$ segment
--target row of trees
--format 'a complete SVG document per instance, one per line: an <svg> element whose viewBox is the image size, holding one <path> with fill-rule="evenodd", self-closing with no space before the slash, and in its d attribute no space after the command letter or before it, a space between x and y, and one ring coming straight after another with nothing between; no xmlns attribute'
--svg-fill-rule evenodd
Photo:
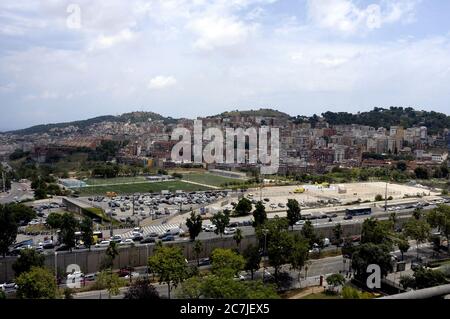
<svg viewBox="0 0 450 319"><path fill-rule="evenodd" d="M211 256L211 273L207 275L203 275L199 274L197 267L189 267L186 263L185 258L180 248L172 246L164 246L159 244L155 248L155 254L149 258L148 266L151 272L158 277L159 283L167 285L169 299L173 289L181 286L178 292L178 297L191 299L206 298L222 299L220 298L237 299L278 298L274 285L263 285L262 281L250 282L244 282L236 280L236 275L242 270L246 269L251 258L246 258L235 251L228 249L215 249ZM259 269L260 256L259 259L251 261L259 265L250 266Z"/></svg>

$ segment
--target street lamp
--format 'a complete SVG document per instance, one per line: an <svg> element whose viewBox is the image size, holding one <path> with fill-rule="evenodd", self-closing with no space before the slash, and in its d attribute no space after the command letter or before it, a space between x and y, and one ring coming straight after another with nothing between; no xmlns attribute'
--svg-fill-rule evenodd
<svg viewBox="0 0 450 319"><path fill-rule="evenodd" d="M264 235L264 243L263 258L264 256L263 265L263 283L264 283L266 268L266 263L267 245L267 239L268 229L263 229L262 231Z"/></svg>
<svg viewBox="0 0 450 319"><path fill-rule="evenodd" d="M54 257L54 262L55 274L56 282L58 285L58 275L57 271L58 273L57 266L57 254L58 254L56 250L54 253L55 259Z"/></svg>
<svg viewBox="0 0 450 319"><path fill-rule="evenodd" d="M146 272L147 274L147 280L149 277L149 267L148 263L149 253L149 245L147 242L146 247L146 264L147 268L146 266L147 270Z"/></svg>

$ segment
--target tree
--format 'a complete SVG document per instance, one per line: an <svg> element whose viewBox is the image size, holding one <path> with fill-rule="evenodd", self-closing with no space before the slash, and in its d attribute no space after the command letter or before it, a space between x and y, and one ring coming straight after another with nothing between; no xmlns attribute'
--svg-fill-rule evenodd
<svg viewBox="0 0 450 319"><path fill-rule="evenodd" d="M130 287L126 293L125 294L124 299L135 300L143 299L146 300L156 299L160 299L159 295L157 291L148 278L140 278L133 283L132 283Z"/></svg>
<svg viewBox="0 0 450 319"><path fill-rule="evenodd" d="M298 201L294 199L288 199L287 208L287 218L290 226L293 228L293 226L301 217L301 210Z"/></svg>
<svg viewBox="0 0 450 319"><path fill-rule="evenodd" d="M117 257L119 253L118 250L117 243L113 241L111 241L105 252L106 258L104 268L108 268L112 269L113 267L115 258Z"/></svg>
<svg viewBox="0 0 450 319"><path fill-rule="evenodd" d="M47 190L46 188L42 186L43 187L36 188L34 192L34 196L36 200L45 199L49 196L47 194Z"/></svg>
<svg viewBox="0 0 450 319"><path fill-rule="evenodd" d="M189 234L191 241L194 241L197 236L199 235L202 230L202 220L201 215L197 214L196 213L192 211L189 218L186 221L186 226L187 226L189 230Z"/></svg>
<svg viewBox="0 0 450 319"><path fill-rule="evenodd" d="M253 213L254 220L253 225L255 228L258 227L263 224L267 219L267 214L265 210L265 207L261 201L258 201L256 205L255 204L255 209Z"/></svg>
<svg viewBox="0 0 450 319"><path fill-rule="evenodd" d="M326 281L328 285L333 287L333 291L335 291L336 287L341 286L343 286L345 283L346 282L344 276L341 274L336 274L338 273L330 275L326 279Z"/></svg>
<svg viewBox="0 0 450 319"><path fill-rule="evenodd" d="M237 216L244 216L248 215L251 211L252 209L252 205L251 201L244 197L240 199L238 203L234 209Z"/></svg>
<svg viewBox="0 0 450 319"><path fill-rule="evenodd" d="M310 249L312 246L313 248L313 244L318 242L318 237L315 231L314 227L311 222L310 220L306 221L301 230L301 234L303 237L304 238L308 240Z"/></svg>
<svg viewBox="0 0 450 319"><path fill-rule="evenodd" d="M447 246L449 254L450 252L450 243L449 239L450 235L450 206L446 205L439 205L434 209L427 214L427 221L431 227L437 227L441 233L445 236L447 240Z"/></svg>
<svg viewBox="0 0 450 319"><path fill-rule="evenodd" d="M178 298L185 299L199 299L202 295L202 289L204 282L203 278L198 276L194 276L194 277L189 278L184 281L181 286L181 288L177 293Z"/></svg>
<svg viewBox="0 0 450 319"><path fill-rule="evenodd" d="M93 241L93 222L91 218L87 217L85 217L80 224L80 230L82 234L82 240L84 244L89 250L90 252Z"/></svg>
<svg viewBox="0 0 450 319"><path fill-rule="evenodd" d="M429 236L430 230L430 226L426 221L422 220L410 219L404 226L404 231L405 235L415 240L416 241L417 249L417 260L419 257L419 249L418 249L420 244L426 241Z"/></svg>
<svg viewBox="0 0 450 319"><path fill-rule="evenodd" d="M194 244L194 245L193 249L196 256L197 261L197 265L199 268L200 264L200 259L199 257L202 251L203 247L203 245L201 241L200 240L196 240Z"/></svg>
<svg viewBox="0 0 450 319"><path fill-rule="evenodd" d="M392 237L391 232L392 226L388 223L378 220L374 218L369 218L364 221L362 226L361 237L361 243L365 243L382 244L388 245L388 247L392 247Z"/></svg>
<svg viewBox="0 0 450 319"><path fill-rule="evenodd" d="M427 169L425 167L419 166L414 171L416 178L421 179L428 179L429 177L429 173Z"/></svg>
<svg viewBox="0 0 450 319"><path fill-rule="evenodd" d="M15 242L17 235L18 230L18 226L15 219L13 214L8 205L0 205L0 252L4 258L9 251L9 246Z"/></svg>
<svg viewBox="0 0 450 319"><path fill-rule="evenodd" d="M406 171L407 169L407 165L405 161L400 161L398 162L397 162L396 166L398 170L402 171Z"/></svg>
<svg viewBox="0 0 450 319"><path fill-rule="evenodd" d="M372 264L375 264L379 266L381 270L381 274L384 278L393 268L391 261L390 250L387 245L370 243L364 243L359 246L355 247L354 251L352 255L352 267L355 271L355 277L365 282L368 275L367 272L367 267Z"/></svg>
<svg viewBox="0 0 450 319"><path fill-rule="evenodd" d="M240 251L240 245L243 238L242 231L239 227L237 230L236 228L236 232L233 237L233 238L236 242L236 244Z"/></svg>
<svg viewBox="0 0 450 319"><path fill-rule="evenodd" d="M229 225L230 219L229 214L226 212L218 212L210 219L213 225L217 226L216 227L215 233L220 235L222 237L226 227Z"/></svg>
<svg viewBox="0 0 450 319"><path fill-rule="evenodd" d="M401 276L400 283L404 288L421 289L443 285L448 283L444 274L440 270L426 269L421 267L414 271L413 276Z"/></svg>
<svg viewBox="0 0 450 319"><path fill-rule="evenodd" d="M403 237L401 237L398 242L397 244L402 256L402 262L404 259L404 253L405 253L410 249L410 245L407 239Z"/></svg>
<svg viewBox="0 0 450 319"><path fill-rule="evenodd" d="M6 295L4 291L2 290L0 290L0 300L5 300L6 299Z"/></svg>
<svg viewBox="0 0 450 319"><path fill-rule="evenodd" d="M289 257L289 263L291 264L291 268L298 271L298 281L300 281L300 275L301 271L305 264L308 258L309 249L309 245L308 241L304 239L297 235L293 239L291 251Z"/></svg>
<svg viewBox="0 0 450 319"><path fill-rule="evenodd" d="M79 225L77 219L76 220L72 213L64 213L61 220L60 235L61 242L71 251L72 249L75 245L75 233L78 226Z"/></svg>
<svg viewBox="0 0 450 319"><path fill-rule="evenodd" d="M243 269L245 265L245 261L244 257L229 249L225 249L215 248L211 255L211 272L217 276L228 277L232 277L236 275Z"/></svg>
<svg viewBox="0 0 450 319"><path fill-rule="evenodd" d="M422 218L423 214L423 210L419 208L416 208L413 212L412 216L413 214L413 216L416 220L420 220Z"/></svg>
<svg viewBox="0 0 450 319"><path fill-rule="evenodd" d="M149 258L148 264L150 269L153 273L158 275L160 284L167 283L168 291L168 296L170 300L170 293L172 287L177 287L187 276L187 266L182 252L180 248L176 247L166 246L157 246L155 248L154 255Z"/></svg>
<svg viewBox="0 0 450 319"><path fill-rule="evenodd" d="M19 258L13 263L12 267L15 273L15 277L19 277L23 273L29 272L33 267L44 267L45 256L37 252L33 249L24 249L20 251Z"/></svg>
<svg viewBox="0 0 450 319"><path fill-rule="evenodd" d="M45 268L36 267L32 267L30 271L23 273L16 279L16 283L18 286L17 293L17 297L21 299L55 299L57 295L57 288L54 276L52 272Z"/></svg>
<svg viewBox="0 0 450 319"><path fill-rule="evenodd" d="M336 245L336 250L337 248L337 247L341 245L343 240L342 239L343 232L342 227L340 223L337 223L333 228L333 234Z"/></svg>
<svg viewBox="0 0 450 319"><path fill-rule="evenodd" d="M279 298L275 288L273 285L264 285L261 281L241 282L229 277L223 277L215 275L204 277L195 277L190 279L183 283L179 297L183 298L192 299L204 298L209 299L275 299Z"/></svg>
<svg viewBox="0 0 450 319"><path fill-rule="evenodd" d="M51 227L53 229L58 229L61 227L62 219L62 214L53 212L49 214L46 220L47 225Z"/></svg>
<svg viewBox="0 0 450 319"><path fill-rule="evenodd" d="M383 200L383 196L379 194L378 193L375 197L375 201L378 202Z"/></svg>
<svg viewBox="0 0 450 319"><path fill-rule="evenodd" d="M251 275L251 279L253 280L254 276L254 272L258 270L260 268L261 256L259 249L257 246L256 246L251 245L246 248L243 253L243 257L245 258L245 264L244 268L246 271L250 271Z"/></svg>
<svg viewBox="0 0 450 319"><path fill-rule="evenodd" d="M29 222L37 216L36 213L32 208L22 204L7 204L7 205L12 213L17 223L25 222L27 223Z"/></svg>
<svg viewBox="0 0 450 319"><path fill-rule="evenodd" d="M267 254L269 259L269 263L274 269L274 276L276 281L278 282L278 277L281 266L290 262L293 246L293 237L286 231L281 231L275 236L270 236L267 245Z"/></svg>
<svg viewBox="0 0 450 319"><path fill-rule="evenodd" d="M397 214L394 212L392 212L389 216L389 220L392 224L393 226L392 230L395 230L395 226L398 220Z"/></svg>
<svg viewBox="0 0 450 319"><path fill-rule="evenodd" d="M96 281L96 284L103 289L107 289L109 294L109 299L113 295L118 295L120 292L120 288L122 284L122 282L120 278L117 274L104 270L98 274Z"/></svg>

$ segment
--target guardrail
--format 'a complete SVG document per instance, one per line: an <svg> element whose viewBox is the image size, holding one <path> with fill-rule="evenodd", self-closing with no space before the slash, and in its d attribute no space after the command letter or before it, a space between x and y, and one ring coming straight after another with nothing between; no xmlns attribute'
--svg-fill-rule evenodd
<svg viewBox="0 0 450 319"><path fill-rule="evenodd" d="M446 284L448 285L444 285L435 287L427 288L419 290L411 291L394 295L387 296L377 299L428 299L443 296L450 294L450 284Z"/></svg>

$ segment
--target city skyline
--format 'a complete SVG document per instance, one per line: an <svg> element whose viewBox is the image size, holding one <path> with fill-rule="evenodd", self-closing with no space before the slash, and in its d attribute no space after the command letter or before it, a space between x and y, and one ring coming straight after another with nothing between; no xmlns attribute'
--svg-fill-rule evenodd
<svg viewBox="0 0 450 319"><path fill-rule="evenodd" d="M4 113L0 121L0 132L41 124L66 122L104 115L116 115L136 110L149 111L176 118L218 114L224 111L271 108L293 115L311 115L328 111L366 112L374 107L402 106L447 113L449 94L445 84L450 80L449 38L450 25L445 16L450 4L437 1L398 0L394 1L357 1L343 0L327 1L238 0L232 1L150 1L136 0L126 3L119 1L77 1L75 9L70 7L71 1L60 0L43 3L34 0L19 4L2 0L0 22L0 96ZM69 25L77 8L80 12L80 26Z"/></svg>

